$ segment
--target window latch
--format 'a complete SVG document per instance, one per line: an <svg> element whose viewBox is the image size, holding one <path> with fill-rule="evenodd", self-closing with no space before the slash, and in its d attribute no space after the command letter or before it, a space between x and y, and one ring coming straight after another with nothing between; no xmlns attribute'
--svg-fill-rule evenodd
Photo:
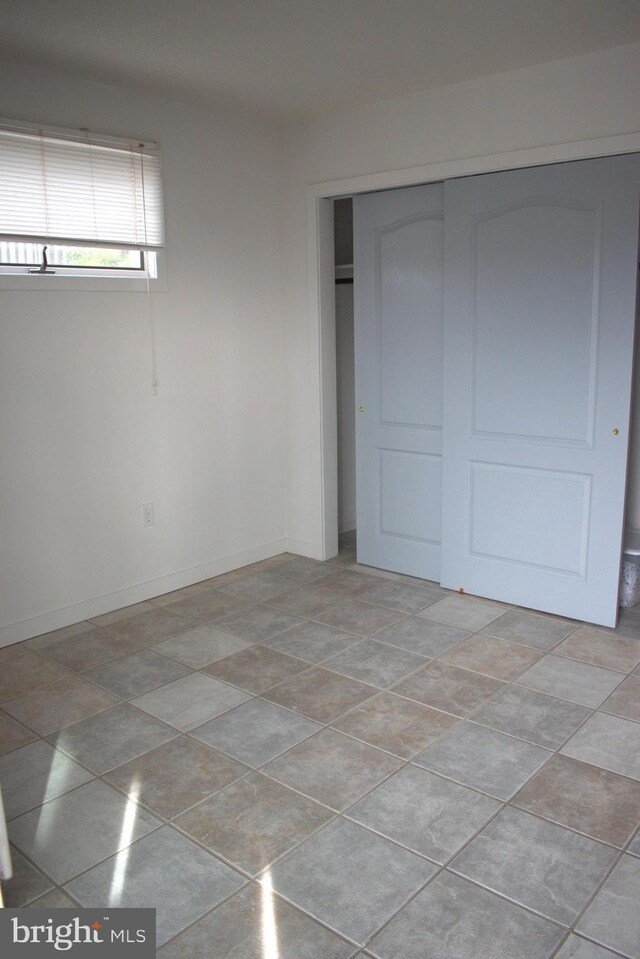
<svg viewBox="0 0 640 959"><path fill-rule="evenodd" d="M42 249L42 259L40 265L37 269L29 269L28 272L30 274L55 274L55 271L48 269L48 263L46 253L47 247L45 244Z"/></svg>

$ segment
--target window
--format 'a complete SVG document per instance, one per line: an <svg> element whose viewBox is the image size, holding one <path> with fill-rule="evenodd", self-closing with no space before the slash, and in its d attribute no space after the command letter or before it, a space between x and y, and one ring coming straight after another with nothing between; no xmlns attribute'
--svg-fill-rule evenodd
<svg viewBox="0 0 640 959"><path fill-rule="evenodd" d="M43 264L43 249L46 249L47 267L48 275L73 276L103 276L145 278L157 278L157 257L156 252L132 249L122 249L107 247L80 247L57 245L46 245L8 241L0 241L0 274L19 275L39 274Z"/></svg>
<svg viewBox="0 0 640 959"><path fill-rule="evenodd" d="M41 129L15 121L0 121L0 279L7 275L29 279L29 285L56 283L66 277L81 278L96 277L126 280L156 279L164 239L160 161L157 145L74 131Z"/></svg>

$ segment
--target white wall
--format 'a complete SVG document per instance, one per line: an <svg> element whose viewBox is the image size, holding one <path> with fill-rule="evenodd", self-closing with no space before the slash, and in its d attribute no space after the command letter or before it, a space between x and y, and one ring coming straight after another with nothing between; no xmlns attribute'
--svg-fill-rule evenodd
<svg viewBox="0 0 640 959"><path fill-rule="evenodd" d="M0 292L0 519L0 645L191 583L284 549L284 404L280 295L279 211L280 133L255 121L60 76L4 65L0 71L1 111L8 117L161 142L166 214L168 291L153 294L160 388L157 398L149 390L149 341L145 294L122 292ZM156 526L142 530L140 505L154 502Z"/></svg>
<svg viewBox="0 0 640 959"><path fill-rule="evenodd" d="M285 132L286 165L283 187L284 221L284 253L289 281L285 289L285 338L288 348L288 448L291 491L288 514L288 534L308 555L322 556L320 413L318 382L317 317L310 303L308 277L315 264L306 262L307 223L310 210L307 188L310 184L454 160L531 149L582 140L640 132L640 43L601 52L339 112L319 119L290 125ZM629 502L633 524L640 525L640 463L637 458L631 481ZM640 447L640 415L636 420L635 446Z"/></svg>

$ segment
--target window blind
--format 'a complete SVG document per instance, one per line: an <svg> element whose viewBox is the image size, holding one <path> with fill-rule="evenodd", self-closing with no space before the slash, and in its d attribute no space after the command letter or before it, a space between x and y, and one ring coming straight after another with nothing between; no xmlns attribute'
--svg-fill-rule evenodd
<svg viewBox="0 0 640 959"><path fill-rule="evenodd" d="M74 132L52 132L10 125L4 126L0 120L0 239L31 240L73 245L94 245L144 249L160 248L164 243L160 156L155 146Z"/></svg>

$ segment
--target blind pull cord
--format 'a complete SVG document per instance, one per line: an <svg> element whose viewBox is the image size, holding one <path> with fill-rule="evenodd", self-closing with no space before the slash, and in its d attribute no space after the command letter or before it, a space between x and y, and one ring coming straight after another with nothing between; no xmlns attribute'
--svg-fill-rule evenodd
<svg viewBox="0 0 640 959"><path fill-rule="evenodd" d="M140 144L140 160L143 215L144 237L146 250L145 255L147 268L146 273L146 292L148 316L150 348L151 384L151 392L153 396L157 396L159 386L157 372L157 358L156 333L152 305L149 271L148 250L146 196L144 170L143 144Z"/></svg>

